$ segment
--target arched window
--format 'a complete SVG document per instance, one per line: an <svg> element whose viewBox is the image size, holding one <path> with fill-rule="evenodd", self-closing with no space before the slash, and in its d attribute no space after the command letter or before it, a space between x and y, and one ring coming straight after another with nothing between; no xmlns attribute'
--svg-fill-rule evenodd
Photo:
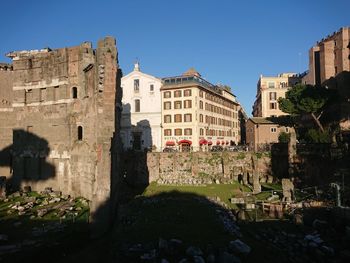
<svg viewBox="0 0 350 263"><path fill-rule="evenodd" d="M83 138L83 127L82 126L78 126L78 140L80 140L80 142Z"/></svg>
<svg viewBox="0 0 350 263"><path fill-rule="evenodd" d="M77 99L78 95L78 92L77 87L73 87L72 90L72 97L73 99Z"/></svg>

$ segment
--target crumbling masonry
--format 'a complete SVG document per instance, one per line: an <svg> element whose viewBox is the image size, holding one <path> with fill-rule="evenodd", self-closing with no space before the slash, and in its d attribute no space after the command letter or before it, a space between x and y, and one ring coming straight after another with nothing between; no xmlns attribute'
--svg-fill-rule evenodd
<svg viewBox="0 0 350 263"><path fill-rule="evenodd" d="M0 176L6 176L8 181L14 189L29 185L35 190L41 191L46 187L51 187L64 193L74 196L83 196L91 201L90 206L93 215L97 213L107 216L109 201L111 197L115 166L114 162L116 158L114 143L116 145L115 132L117 130L118 108L121 98L115 98L120 86L120 71L118 67L117 52L115 39L110 36L98 42L97 48L93 49L91 43L85 42L78 46L52 50L48 48L39 50L11 52L6 55L12 59L12 64L0 64Z"/></svg>

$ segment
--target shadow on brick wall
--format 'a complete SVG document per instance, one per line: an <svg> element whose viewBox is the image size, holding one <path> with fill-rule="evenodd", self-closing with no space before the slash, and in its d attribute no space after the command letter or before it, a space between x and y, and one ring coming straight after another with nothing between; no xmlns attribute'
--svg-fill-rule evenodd
<svg viewBox="0 0 350 263"><path fill-rule="evenodd" d="M54 177L55 177L56 173L55 167L47 161L50 152L50 148L47 140L33 133L20 129L13 131L13 143L0 151L0 166L9 167L9 175L7 178L7 190L11 192L19 190L27 181L29 186L32 182L44 181Z"/></svg>

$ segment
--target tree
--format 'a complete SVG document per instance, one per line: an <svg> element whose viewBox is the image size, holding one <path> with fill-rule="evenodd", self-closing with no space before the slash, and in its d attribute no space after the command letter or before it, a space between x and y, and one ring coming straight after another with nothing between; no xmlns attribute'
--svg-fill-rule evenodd
<svg viewBox="0 0 350 263"><path fill-rule="evenodd" d="M316 124L323 133L324 131L323 126L319 120L324 110L327 105L331 100L332 96L331 92L325 87L319 87L308 85L298 84L286 92L286 97L278 99L280 109L284 112L290 114L294 116L301 115L310 115Z"/></svg>
<svg viewBox="0 0 350 263"><path fill-rule="evenodd" d="M279 137L278 135L278 139L279 143L288 143L290 140L291 134L289 133L284 132L280 132Z"/></svg>

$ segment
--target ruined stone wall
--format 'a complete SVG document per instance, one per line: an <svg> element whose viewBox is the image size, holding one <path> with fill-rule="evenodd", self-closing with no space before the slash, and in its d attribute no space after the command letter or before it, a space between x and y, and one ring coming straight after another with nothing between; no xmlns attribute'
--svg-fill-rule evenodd
<svg viewBox="0 0 350 263"><path fill-rule="evenodd" d="M31 185L33 190L42 190L46 187L51 187L55 189L74 196L82 196L90 200L92 214L103 207L107 207L111 193L111 148L116 125L115 120L115 109L117 84L120 77L117 73L118 69L115 38L107 37L99 42L95 51L90 43L85 42L78 46L53 50L49 49L13 52L7 55L13 60L12 78L8 82L4 82L4 74L0 74L0 83L8 83L5 87L1 86L0 95L5 98L6 90L12 94L12 102L9 106L7 112L0 106L0 141L2 160L0 172L4 175L15 188Z"/></svg>
<svg viewBox="0 0 350 263"><path fill-rule="evenodd" d="M225 152L221 153L201 152L195 152L191 153L133 153L133 158L130 164L124 162L127 176L129 182L138 183L157 182L163 184L208 184L218 182L225 183L234 180L240 180L252 183L252 178L254 174L259 175L261 182L272 181L273 178L270 167L270 158L266 156L262 157L250 152ZM134 167L138 167L136 170Z"/></svg>
<svg viewBox="0 0 350 263"><path fill-rule="evenodd" d="M12 94L13 73L12 66L4 63L0 64L0 149L5 149L12 144L12 129L15 125L16 119L13 112L12 103L13 92ZM10 156L0 151L0 176L5 176L10 174L11 168L7 165L10 161Z"/></svg>

